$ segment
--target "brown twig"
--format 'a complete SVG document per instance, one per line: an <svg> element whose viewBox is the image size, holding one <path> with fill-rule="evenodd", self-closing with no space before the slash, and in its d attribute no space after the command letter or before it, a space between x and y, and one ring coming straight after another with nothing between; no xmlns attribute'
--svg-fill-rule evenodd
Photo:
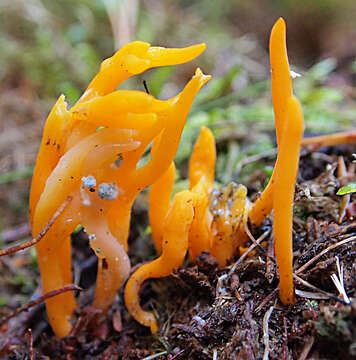
<svg viewBox="0 0 356 360"><path fill-rule="evenodd" d="M249 239L250 239L252 243L255 243L258 248L264 253L266 253L266 252L265 248L260 245L254 237L251 232L248 226L247 222L244 221L243 223L244 229Z"/></svg>
<svg viewBox="0 0 356 360"><path fill-rule="evenodd" d="M33 341L33 336L32 329L29 328L28 330L30 337L30 360L34 360L35 358L34 354Z"/></svg>
<svg viewBox="0 0 356 360"><path fill-rule="evenodd" d="M306 263L296 270L295 273L297 275L301 273L317 260L329 251L337 247L342 245L356 240L356 236L352 236L337 243L330 246L317 255L311 259Z"/></svg>
<svg viewBox="0 0 356 360"><path fill-rule="evenodd" d="M262 300L262 302L258 305L254 311L256 313L258 313L268 302L272 300L274 296L276 296L278 292L278 288L276 288Z"/></svg>
<svg viewBox="0 0 356 360"><path fill-rule="evenodd" d="M184 348L182 349L178 352L172 357L171 356L170 360L178 359L177 358L184 353L186 349Z"/></svg>
<svg viewBox="0 0 356 360"><path fill-rule="evenodd" d="M298 359L299 360L306 360L312 347L314 343L315 339L312 335L311 337L308 338L300 355Z"/></svg>
<svg viewBox="0 0 356 360"><path fill-rule="evenodd" d="M0 257L6 255L7 255L23 250L32 246L38 243L45 235L49 230L58 217L59 217L70 202L72 198L73 197L69 196L67 198L57 210L50 220L49 221L37 236L36 238L31 239L31 240L15 246L6 249L0 250Z"/></svg>
<svg viewBox="0 0 356 360"><path fill-rule="evenodd" d="M267 255L266 262L266 271L265 276L269 284L271 284L274 279L275 275L275 269L274 250L273 242L274 242L273 236L270 236L269 240L268 241Z"/></svg>
<svg viewBox="0 0 356 360"><path fill-rule="evenodd" d="M112 342L112 344L108 347L104 353L102 358L100 359L103 360L108 360L115 354L116 350L117 344L116 342Z"/></svg>
<svg viewBox="0 0 356 360"><path fill-rule="evenodd" d="M237 260L230 270L228 274L228 276L231 276L239 265L241 264L248 255L255 247L259 246L262 241L270 234L271 230L269 229L270 230L266 230L256 241L253 237L254 240L250 247L246 250L242 256Z"/></svg>
<svg viewBox="0 0 356 360"><path fill-rule="evenodd" d="M81 288L76 285L72 284L62 287L62 288L51 291L30 302L24 306L21 307L17 309L9 315L4 317L0 320L0 327L9 320L22 312L27 311L32 307L48 299L63 293L65 292L77 290L82 290Z"/></svg>
<svg viewBox="0 0 356 360"><path fill-rule="evenodd" d="M349 131L332 134L323 135L309 138L306 138L302 139L301 145L304 146L313 145L313 149L318 148L324 146L330 146L343 144L354 143L356 142L356 130L351 130L353 131Z"/></svg>

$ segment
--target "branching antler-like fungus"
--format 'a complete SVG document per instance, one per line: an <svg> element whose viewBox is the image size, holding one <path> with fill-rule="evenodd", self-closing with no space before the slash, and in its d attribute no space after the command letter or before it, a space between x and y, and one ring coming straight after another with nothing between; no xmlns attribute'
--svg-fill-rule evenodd
<svg viewBox="0 0 356 360"><path fill-rule="evenodd" d="M121 82L152 67L184 63L198 56L205 48L205 43L182 49L168 49L152 46L143 42L134 42L125 46L112 57L103 62L99 71L79 101L68 111L63 96L60 97L47 119L32 182L30 198L30 217L33 236L37 235L69 195L72 200L42 240L36 246L44 293L72 283L70 235L79 223L84 226L89 236L90 245L99 259L97 283L94 301L94 306L105 311L111 304L129 274L130 264L127 254L127 244L131 207L138 193L156 181L170 166L177 150L180 138L192 101L199 90L210 78L198 69L195 75L180 94L166 101L157 100L152 96L143 92L122 90L114 91ZM48 315L52 328L58 337L66 336L71 328L70 320L76 304L72 293L64 293L46 301ZM156 147L148 164L138 168L137 163L147 147L155 139ZM104 129L96 131L102 125Z"/></svg>
<svg viewBox="0 0 356 360"><path fill-rule="evenodd" d="M195 95L210 78L198 70L181 93L165 102L143 92L122 90L114 91L122 81L151 67L183 63L199 55L205 48L204 44L182 49L163 49L141 42L130 43L102 63L100 70L76 105L68 111L63 96L58 99L47 120L33 178L30 200L30 218L34 238L68 197L72 199L40 242L36 245L44 293L72 283L70 235L80 222L89 234L90 245L99 259L94 306L105 311L113 302L119 288L124 284L130 273L130 263L127 253L127 242L132 204L140 191L151 185L149 197L149 215L155 247L159 256L156 260L141 266L128 280L125 290L125 302L129 311L136 320L156 332L158 328L157 320L152 313L141 308L139 300L139 290L146 279L168 276L183 264L187 251L192 262L203 252L208 252L217 258L219 267L223 268L245 243L248 217L252 225L257 226L274 210L273 228L276 259L280 276L280 299L285 304L293 304L294 298L292 263L293 259L292 236L293 201L303 129L303 117L300 104L293 94L286 47L286 32L284 20L279 18L272 30L270 40L270 54L272 85L272 96L275 118L278 154L274 170L268 185L253 205L249 203L246 186L231 183L220 189L213 189L216 154L214 137L210 130L203 127L194 148L189 164L189 189L176 194L171 204L171 196L175 175L174 159L185 122ZM59 337L66 336L71 328L70 320L76 304L72 293L64 293L46 301L47 310L52 328ZM136 165L151 142L151 160L141 168ZM335 142L341 139L328 137L317 141ZM342 134L344 140L355 134ZM306 139L305 144L314 142Z"/></svg>

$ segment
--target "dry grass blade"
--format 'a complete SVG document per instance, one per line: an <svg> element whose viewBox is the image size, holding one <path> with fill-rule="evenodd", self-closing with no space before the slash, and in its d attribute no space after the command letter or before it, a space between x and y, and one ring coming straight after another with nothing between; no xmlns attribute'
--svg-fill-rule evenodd
<svg viewBox="0 0 356 360"><path fill-rule="evenodd" d="M340 267L340 262L338 257L336 257L336 263L338 274L339 275L333 274L332 273L331 278L335 286L338 290L340 294L344 300L347 304L350 304L351 302L347 294L344 286L343 269L343 265L342 263Z"/></svg>
<svg viewBox="0 0 356 360"><path fill-rule="evenodd" d="M295 274L293 274L293 278L298 281L302 285L327 296L331 299L333 299L344 304L346 304L346 302L342 299L335 295L327 292L315 286L304 280Z"/></svg>
<svg viewBox="0 0 356 360"><path fill-rule="evenodd" d="M326 295L322 293L305 291L303 290L295 289L295 293L300 297L307 298L307 299L326 300L330 299L330 296Z"/></svg>
<svg viewBox="0 0 356 360"><path fill-rule="evenodd" d="M265 348L263 358L263 360L268 360L269 358L269 352L270 348L269 343L269 335L268 330L269 332L269 327L268 325L270 317L274 309L274 306L271 306L265 314L263 320L263 340Z"/></svg>
<svg viewBox="0 0 356 360"><path fill-rule="evenodd" d="M162 352L154 354L144 358L143 360L152 360L158 358L167 354L167 351L162 351Z"/></svg>
<svg viewBox="0 0 356 360"><path fill-rule="evenodd" d="M76 285L72 284L62 287L62 288L51 291L32 301L31 301L26 305L17 309L9 315L5 317L0 320L0 326L1 326L9 320L22 312L27 311L32 307L48 299L56 296L65 292L77 290L82 290L81 288Z"/></svg>
<svg viewBox="0 0 356 360"><path fill-rule="evenodd" d="M48 231L70 202L73 198L69 196L67 198L58 209L53 216L46 225L41 231L36 238L31 239L31 240L15 246L6 249L0 250L0 257L6 255L7 255L23 250L32 246L38 243L45 235Z"/></svg>

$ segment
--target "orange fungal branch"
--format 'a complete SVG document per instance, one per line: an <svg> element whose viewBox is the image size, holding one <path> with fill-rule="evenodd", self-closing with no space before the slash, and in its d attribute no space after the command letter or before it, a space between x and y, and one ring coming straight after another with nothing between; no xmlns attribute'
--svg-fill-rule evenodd
<svg viewBox="0 0 356 360"><path fill-rule="evenodd" d="M292 82L288 60L286 44L286 26L283 19L279 18L272 28L269 47L270 53L271 81L273 106L275 117L275 123L278 149L279 149L284 126L286 122L287 106L289 99L292 95ZM249 219L254 226L259 226L265 218L272 211L273 205L273 192L276 173L275 175L276 168L274 168L272 175L266 187L259 198L255 201L249 214Z"/></svg>

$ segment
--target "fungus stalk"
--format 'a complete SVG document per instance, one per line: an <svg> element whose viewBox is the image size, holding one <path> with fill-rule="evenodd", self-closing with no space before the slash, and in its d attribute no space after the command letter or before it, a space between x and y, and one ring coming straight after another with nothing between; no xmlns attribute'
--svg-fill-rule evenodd
<svg viewBox="0 0 356 360"><path fill-rule="evenodd" d="M294 303L295 301L293 282L293 257L292 234L294 193L298 167L300 147L304 127L302 110L298 100L294 97L291 97L288 102L287 113L287 118L280 146L279 160L276 165L275 171L276 171L273 196L273 202L274 216L273 227L275 254L279 273L280 283L279 287L280 299L285 305Z"/></svg>

